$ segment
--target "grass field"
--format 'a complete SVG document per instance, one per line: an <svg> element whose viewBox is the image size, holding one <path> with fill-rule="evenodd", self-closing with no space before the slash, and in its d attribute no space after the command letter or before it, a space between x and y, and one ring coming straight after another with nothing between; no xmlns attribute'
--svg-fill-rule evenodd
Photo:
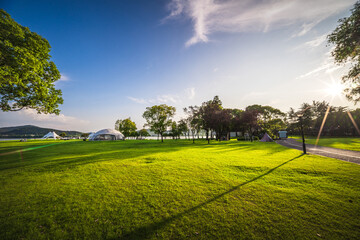
<svg viewBox="0 0 360 240"><path fill-rule="evenodd" d="M145 141L90 142L66 141L58 143L54 141L0 142L0 239L318 239L358 239L360 235L360 165L313 155L301 155L300 151L285 148L274 143L246 142L233 141L207 144L199 141L194 144L186 140L168 140L163 142Z"/></svg>
<svg viewBox="0 0 360 240"><path fill-rule="evenodd" d="M360 138L331 138L321 137L319 140L318 145L323 146L336 148L343 149L347 150L360 151ZM316 137L306 137L306 143L313 144L317 143L316 142ZM297 141L302 141L299 136Z"/></svg>

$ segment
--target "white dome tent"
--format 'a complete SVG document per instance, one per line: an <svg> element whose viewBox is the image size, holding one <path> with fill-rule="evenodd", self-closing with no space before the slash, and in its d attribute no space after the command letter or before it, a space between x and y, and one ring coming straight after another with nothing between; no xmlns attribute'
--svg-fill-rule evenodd
<svg viewBox="0 0 360 240"><path fill-rule="evenodd" d="M124 140L124 135L118 131L117 130L109 129L104 129L95 133L90 136L89 137L89 141L106 140Z"/></svg>
<svg viewBox="0 0 360 240"><path fill-rule="evenodd" d="M54 140L58 139L61 139L61 137L54 132L50 132L48 133L41 138L42 139L56 139Z"/></svg>

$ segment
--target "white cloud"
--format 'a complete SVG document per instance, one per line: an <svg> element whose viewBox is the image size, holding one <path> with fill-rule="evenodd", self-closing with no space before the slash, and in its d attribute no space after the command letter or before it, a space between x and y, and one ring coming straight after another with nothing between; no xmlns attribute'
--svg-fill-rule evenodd
<svg viewBox="0 0 360 240"><path fill-rule="evenodd" d="M19 114L23 115L34 120L39 121L51 121L59 123L65 123L75 121L79 121L83 123L87 123L87 121L81 120L74 117L69 116L65 116L64 114L55 115L57 114L38 114L36 110L32 109L25 109L21 111L19 111Z"/></svg>
<svg viewBox="0 0 360 240"><path fill-rule="evenodd" d="M4 121L0 121L0 125L6 126L23 125L28 125L28 124L57 129L62 130L75 130L86 131L90 123L90 122L75 117L69 116L62 114L57 115L53 114L38 114L36 110L32 109L25 109L15 112L11 112L1 113L0 118Z"/></svg>
<svg viewBox="0 0 360 240"><path fill-rule="evenodd" d="M325 34L320 36L319 36L316 38L310 41L304 43L305 46L308 47L312 48L317 47L321 45L326 42L327 36L329 34Z"/></svg>
<svg viewBox="0 0 360 240"><path fill-rule="evenodd" d="M194 99L195 95L195 88L189 88L185 89L186 94L189 100L190 100Z"/></svg>
<svg viewBox="0 0 360 240"><path fill-rule="evenodd" d="M324 55L325 59L323 61L319 66L308 72L296 78L297 80L305 78L316 77L323 74L330 74L334 72L339 69L343 68L344 70L344 66L340 65L334 63L334 60L332 56L331 55L331 50Z"/></svg>
<svg viewBox="0 0 360 240"><path fill-rule="evenodd" d="M156 102L163 104L170 103L177 103L181 102L180 98L176 95L172 95L171 94L167 95L163 95L157 96L158 97L154 100L152 100L153 103L157 103Z"/></svg>
<svg viewBox="0 0 360 240"><path fill-rule="evenodd" d="M129 97L127 98L136 103L143 104L162 104L173 103L177 103L181 102L181 101L177 95L173 95L169 94L171 95L159 95L155 98L147 99L139 98L128 96Z"/></svg>
<svg viewBox="0 0 360 240"><path fill-rule="evenodd" d="M144 104L148 103L148 101L144 99L140 98L130 97L127 98L130 99L130 100L140 104Z"/></svg>
<svg viewBox="0 0 360 240"><path fill-rule="evenodd" d="M306 34L312 29L319 23L324 20L324 19L329 16L325 16L327 17L320 17L311 22L307 23L304 23L301 28L300 32L293 34L292 37L298 37L302 36Z"/></svg>
<svg viewBox="0 0 360 240"><path fill-rule="evenodd" d="M262 1L244 0L226 0L222 1L210 0L172 0L169 6L170 13L164 20L175 19L183 16L192 20L194 34L185 44L187 47L197 43L209 41L209 35L218 32L240 32L257 31L266 32L275 29L295 24L302 24L301 30L293 36L300 36L304 35L320 22L332 15L336 13L350 8L355 2L354 0L295 0L291 1L285 0L266 0Z"/></svg>
<svg viewBox="0 0 360 240"><path fill-rule="evenodd" d="M196 93L195 92L195 88L186 88L179 94L169 94L159 95L154 98L145 99L143 98L139 98L128 96L128 99L136 103L141 104L178 104L183 102L183 100L187 99L191 100L195 97Z"/></svg>
<svg viewBox="0 0 360 240"><path fill-rule="evenodd" d="M70 79L68 76L62 73L61 74L61 78L57 81L69 81Z"/></svg>

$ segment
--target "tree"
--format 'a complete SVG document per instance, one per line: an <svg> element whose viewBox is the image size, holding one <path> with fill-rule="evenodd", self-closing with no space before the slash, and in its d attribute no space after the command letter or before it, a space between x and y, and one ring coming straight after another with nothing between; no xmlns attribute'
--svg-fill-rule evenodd
<svg viewBox="0 0 360 240"><path fill-rule="evenodd" d="M349 87L345 88L346 96L349 100L356 102L355 103L360 101L360 3L358 0L355 4L350 16L339 20L340 25L328 36L328 42L336 45L331 55L335 58L335 62L339 64L344 64L348 62L352 64L347 74L348 75L343 76L343 83L349 83Z"/></svg>
<svg viewBox="0 0 360 240"><path fill-rule="evenodd" d="M116 121L115 125L115 129L119 131L123 134L125 138L129 136L135 136L134 132L135 132L137 128L135 122L131 121L131 119L130 118L126 118L128 119L118 120Z"/></svg>
<svg viewBox="0 0 360 240"><path fill-rule="evenodd" d="M212 134L211 132L217 128L216 116L217 112L221 111L222 109L222 103L218 96L215 96L214 99L203 103L199 110L199 116L201 119L202 127L206 132L206 139L208 140L208 144L210 143L209 134L209 132L212 138Z"/></svg>
<svg viewBox="0 0 360 240"><path fill-rule="evenodd" d="M61 90L55 89L54 83L62 77L56 66L50 59L50 45L46 39L15 22L8 13L0 9L0 101L0 109L3 111L18 111L24 108L29 108L36 109L38 113L52 113L59 114L58 106L63 103L62 94Z"/></svg>
<svg viewBox="0 0 360 240"><path fill-rule="evenodd" d="M258 123L258 116L259 114L257 110L251 109L246 108L246 109L242 114L241 122L244 127L249 133L251 142L253 141L253 137L255 130L256 132L259 126Z"/></svg>
<svg viewBox="0 0 360 240"><path fill-rule="evenodd" d="M257 118L258 124L262 133L268 133L272 138L276 138L276 136L279 130L287 128L286 127L284 120L285 120L286 114L279 110L270 106L264 106L255 104L255 105L248 106L246 109L249 110L253 110L257 112L258 114Z"/></svg>
<svg viewBox="0 0 360 240"><path fill-rule="evenodd" d="M178 129L181 134L182 132L185 137L186 139L186 136L189 131L187 119L181 119L178 124Z"/></svg>
<svg viewBox="0 0 360 240"><path fill-rule="evenodd" d="M62 134L61 132L59 136L62 137L66 137L68 135L64 132L62 132Z"/></svg>
<svg viewBox="0 0 360 240"><path fill-rule="evenodd" d="M233 130L236 134L236 138L237 137L237 133L241 131L244 133L245 129L244 130L244 126L242 126L241 117L242 119L242 113L245 111L238 109L231 109L231 125L230 127L232 132Z"/></svg>
<svg viewBox="0 0 360 240"><path fill-rule="evenodd" d="M351 111L344 107L335 107L324 101L313 101L312 104L304 103L301 106L300 110L296 112L292 107L287 115L289 116L288 127L289 134L300 134L300 124L298 114L300 113L302 114L303 126L304 130L307 135L317 136L322 128L321 135L326 136L358 136L359 134L357 130L357 122L359 122L360 116L360 109L358 109ZM353 118L354 122L351 122ZM326 114L327 110L328 112L326 116ZM326 118L324 122L325 115Z"/></svg>
<svg viewBox="0 0 360 240"><path fill-rule="evenodd" d="M149 132L145 129L141 129L138 133L140 134L138 135L145 137L150 136Z"/></svg>
<svg viewBox="0 0 360 240"><path fill-rule="evenodd" d="M81 136L83 138L88 138L90 134L88 133L82 133Z"/></svg>
<svg viewBox="0 0 360 240"><path fill-rule="evenodd" d="M201 129L202 125L202 120L199 113L200 109L198 106L188 106L190 107L186 108L183 109L185 113L186 114L188 115L187 120L191 133L192 133L193 143L195 143L195 133L199 133Z"/></svg>
<svg viewBox="0 0 360 240"><path fill-rule="evenodd" d="M171 134L173 138L174 139L178 139L181 133L177 124L174 120L171 125Z"/></svg>
<svg viewBox="0 0 360 240"><path fill-rule="evenodd" d="M144 125L150 127L150 129L161 136L161 140L163 143L163 134L172 123L172 119L171 119L174 115L176 110L175 107L169 106L168 107L165 103L160 105L155 105L151 107L147 107L146 110L142 115L145 119L147 123Z"/></svg>

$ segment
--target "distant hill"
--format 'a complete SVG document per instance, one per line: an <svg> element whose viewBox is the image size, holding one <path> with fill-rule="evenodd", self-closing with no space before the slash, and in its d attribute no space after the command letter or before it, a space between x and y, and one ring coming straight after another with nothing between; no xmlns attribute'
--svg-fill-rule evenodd
<svg viewBox="0 0 360 240"><path fill-rule="evenodd" d="M67 131L48 128L43 128L31 125L27 125L23 126L7 127L0 128L0 138L37 138L42 137L49 132L52 131L56 132L59 136L62 132L64 132L69 136L80 136L82 132L74 131Z"/></svg>

